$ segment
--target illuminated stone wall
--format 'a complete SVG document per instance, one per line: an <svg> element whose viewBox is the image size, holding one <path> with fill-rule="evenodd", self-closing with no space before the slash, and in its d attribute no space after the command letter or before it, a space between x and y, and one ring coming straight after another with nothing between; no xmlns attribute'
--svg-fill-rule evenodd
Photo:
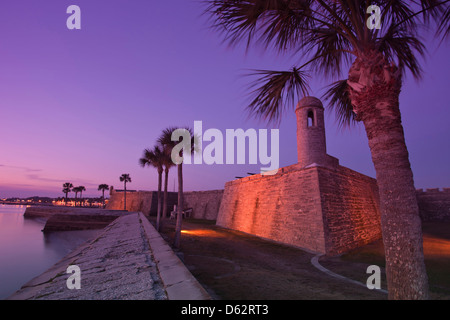
<svg viewBox="0 0 450 320"><path fill-rule="evenodd" d="M325 168L318 168L319 179L324 228L326 235L326 252L334 254L348 251L371 242L377 239L381 238L381 231L378 189L376 180L342 166L339 166L336 171Z"/></svg>
<svg viewBox="0 0 450 320"><path fill-rule="evenodd" d="M152 210L152 202L157 200L156 192L148 191L133 191L131 192L127 191L126 196L126 211L141 212L145 215L150 215ZM112 188L110 191L110 197L108 202L105 209L114 210L124 210L124 191L117 191Z"/></svg>
<svg viewBox="0 0 450 320"><path fill-rule="evenodd" d="M224 194L217 220L217 225L227 228L241 231L261 237L307 249L315 252L335 254L347 251L380 238L381 234L379 215L379 205L377 185L375 180L344 167L327 168L317 166L306 168L296 164L279 170L278 174L271 176L256 175L228 182L225 187Z"/></svg>
<svg viewBox="0 0 450 320"><path fill-rule="evenodd" d="M191 218L200 219L212 220L216 220L219 210L224 190L209 190L207 191L201 191L185 192L184 194L185 208L192 208L193 210Z"/></svg>
<svg viewBox="0 0 450 320"><path fill-rule="evenodd" d="M185 208L192 208L193 210L191 218L200 219L214 220L216 219L223 193L223 190L212 190L208 191L184 192ZM127 211L143 212L147 217L148 215L156 216L157 212L157 191L127 191ZM112 210L124 210L124 192L112 189L110 192L110 198L106 208ZM168 192L168 216L178 201L178 192Z"/></svg>
<svg viewBox="0 0 450 320"><path fill-rule="evenodd" d="M436 188L434 189L426 189L425 191L421 189L417 190L417 195L418 203L420 211L420 215L423 221L446 221L450 222L450 188L444 188L442 191Z"/></svg>
<svg viewBox="0 0 450 320"><path fill-rule="evenodd" d="M216 223L220 226L241 231L261 237L312 250L316 252L325 252L325 235L324 231L318 180L318 171L316 167L303 169L298 164L287 167L281 168L276 175L268 176L255 175L232 181L226 183L224 194Z"/></svg>

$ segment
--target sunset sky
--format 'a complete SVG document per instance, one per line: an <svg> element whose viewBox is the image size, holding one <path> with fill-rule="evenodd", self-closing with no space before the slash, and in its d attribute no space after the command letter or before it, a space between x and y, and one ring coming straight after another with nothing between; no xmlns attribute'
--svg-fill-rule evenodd
<svg viewBox="0 0 450 320"><path fill-rule="evenodd" d="M62 196L62 183L67 182L87 187L86 196L99 196L98 185L104 183L122 188L118 176L128 172L133 180L127 187L136 190L155 190L157 183L157 170L139 167L138 162L144 148L152 147L163 128L171 126L193 126L196 119L202 121L204 130L215 127L225 133L225 129L280 128L280 167L297 162L295 112L285 116L278 127L248 117L245 110L249 80L243 76L250 69L288 70L300 59L289 54L281 57L255 46L246 53L244 47L229 48L202 13L206 6L199 1L181 0L165 1L129 0L13 1L0 2L0 198L16 196ZM426 38L428 54L422 66L425 71L423 79L418 83L408 73L404 83L400 102L407 145L417 188L450 187L450 107L449 102L450 67L448 42L440 45L429 34ZM342 165L371 176L375 175L364 129L361 124L347 131L339 129L331 112L326 109L327 153L340 159ZM185 165L185 190L223 189L225 182L259 170L259 165ZM73 3L81 8L81 30L67 30L67 7ZM311 84L311 95L321 98L323 87L333 80L316 75ZM171 171L169 186L171 192L175 187L176 170Z"/></svg>

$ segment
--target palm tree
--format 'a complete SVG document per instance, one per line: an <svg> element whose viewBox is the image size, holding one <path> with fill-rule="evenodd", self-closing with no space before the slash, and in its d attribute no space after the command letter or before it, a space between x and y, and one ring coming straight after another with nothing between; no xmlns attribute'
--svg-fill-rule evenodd
<svg viewBox="0 0 450 320"><path fill-rule="evenodd" d="M183 150L178 150L180 154L175 154L177 153L175 148L180 142L172 140L172 135L174 131L181 128L170 127L163 130L161 135L158 140L158 141L164 148L167 155L170 154L171 156L171 162L177 166L178 174L178 194L177 213L176 228L175 230L174 245L177 249L180 245L182 222L182 216L184 207L183 188L183 176L182 172L183 156ZM184 128L189 134L191 138L190 144L190 148L189 152L191 153L195 152L196 140L190 128Z"/></svg>
<svg viewBox="0 0 450 320"><path fill-rule="evenodd" d="M163 208L162 217L165 218L167 217L167 213L168 191L168 184L169 172L171 167L175 166L171 158L169 150L167 150L167 148L163 146L163 154L164 174L164 193Z"/></svg>
<svg viewBox="0 0 450 320"><path fill-rule="evenodd" d="M276 49L281 53L290 51L301 56L302 63L288 71L257 71L252 75L257 77L252 86L252 99L248 107L250 114L271 121L278 121L287 108L291 108L301 95L308 95L308 78L310 73L340 78L342 73L349 69L347 79L337 81L330 86L325 96L336 112L341 125L349 125L359 121L363 123L367 134L379 188L382 235L385 248L387 279L390 299L428 299L428 283L423 254L422 232L412 172L405 142L399 107L399 97L403 75L409 70L414 78L419 79L422 71L416 57L424 54L424 45L418 38L419 25L438 26L437 35L449 36L449 1L429 0L408 1L396 0L365 1L361 0L208 0L209 5L206 11L214 19L214 27L223 32L225 39L234 44L244 40L249 47L255 41ZM372 10L367 7L373 3L380 8L380 29L374 28Z"/></svg>
<svg viewBox="0 0 450 320"><path fill-rule="evenodd" d="M63 188L62 192L65 193L66 203L67 205L68 198L68 194L72 189L73 188L73 184L69 182L67 182L63 184Z"/></svg>
<svg viewBox="0 0 450 320"><path fill-rule="evenodd" d="M164 154L159 146L155 146L152 150L148 149L144 149L143 156L139 160L139 164L143 167L147 166L151 166L157 169L158 175L158 186L157 197L158 201L157 208L157 215L156 228L158 232L160 228L160 221L162 205L161 193L162 185L163 161Z"/></svg>
<svg viewBox="0 0 450 320"><path fill-rule="evenodd" d="M98 191L102 191L102 196L103 208L105 205L105 200L104 195L105 191L109 189L109 185L107 184L100 184L98 187Z"/></svg>
<svg viewBox="0 0 450 320"><path fill-rule="evenodd" d="M122 174L119 179L120 179L121 182L124 182L124 211L126 211L126 186L127 182L130 182L131 184L131 179L129 174Z"/></svg>
<svg viewBox="0 0 450 320"><path fill-rule="evenodd" d="M72 191L75 192L75 205L76 207L77 199L78 192L80 192L80 187L73 187Z"/></svg>
<svg viewBox="0 0 450 320"><path fill-rule="evenodd" d="M78 189L80 193L80 207L82 203L81 204L82 198L82 192L85 191L86 191L86 190L85 186L79 186Z"/></svg>

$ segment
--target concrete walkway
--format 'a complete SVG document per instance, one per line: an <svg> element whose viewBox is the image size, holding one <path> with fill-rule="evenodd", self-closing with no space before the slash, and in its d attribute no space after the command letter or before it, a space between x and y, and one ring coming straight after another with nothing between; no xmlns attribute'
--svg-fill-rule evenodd
<svg viewBox="0 0 450 320"><path fill-rule="evenodd" d="M44 273L30 281L8 299L14 300L35 299L58 300L107 300L114 299L127 300L177 300L212 299L187 269L142 213L135 213L118 218L110 224L94 239L80 246ZM67 268L73 265L80 267L80 289L68 289L67 280L74 275L67 272Z"/></svg>

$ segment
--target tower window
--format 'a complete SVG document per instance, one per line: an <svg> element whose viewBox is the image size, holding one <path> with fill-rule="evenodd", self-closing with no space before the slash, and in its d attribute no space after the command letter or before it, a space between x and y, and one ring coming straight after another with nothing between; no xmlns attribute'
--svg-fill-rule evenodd
<svg viewBox="0 0 450 320"><path fill-rule="evenodd" d="M307 114L307 127L310 127L315 126L314 115L314 114L313 110L309 110Z"/></svg>

